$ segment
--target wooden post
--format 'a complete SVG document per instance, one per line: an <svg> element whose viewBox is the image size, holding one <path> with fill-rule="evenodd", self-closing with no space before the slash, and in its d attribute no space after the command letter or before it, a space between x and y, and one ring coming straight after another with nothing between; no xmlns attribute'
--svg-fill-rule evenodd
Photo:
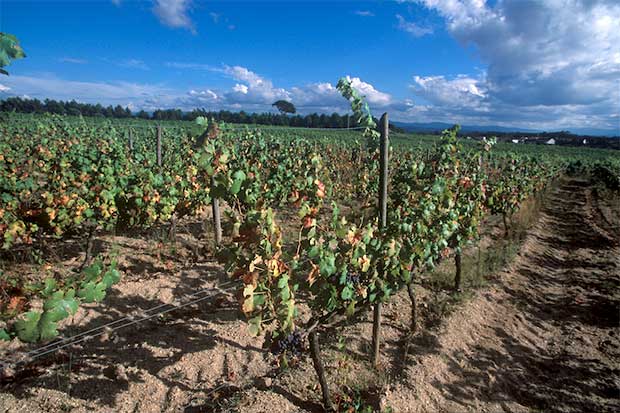
<svg viewBox="0 0 620 413"><path fill-rule="evenodd" d="M132 154L133 152L134 147L133 142L132 131L130 127L128 130L128 137L129 149Z"/></svg>
<svg viewBox="0 0 620 413"><path fill-rule="evenodd" d="M161 125L157 125L157 141L156 145L157 155L157 164L158 166L162 166L162 130Z"/></svg>
<svg viewBox="0 0 620 413"><path fill-rule="evenodd" d="M387 194L388 184L389 140L389 127L388 114L384 113L380 121L381 136L380 139L380 169L379 206L380 210L379 221L380 228L386 227L387 223Z"/></svg>
<svg viewBox="0 0 620 413"><path fill-rule="evenodd" d="M389 145L389 125L388 114L384 113L381 118L380 123L380 172L379 195L379 225L381 229L385 228L387 224L387 195L388 179ZM381 305L383 304L379 301L374 304L373 321L373 333L372 342L373 350L372 361L375 366L378 365L380 349Z"/></svg>
<svg viewBox="0 0 620 413"><path fill-rule="evenodd" d="M221 245L222 239L221 217L220 212L219 203L219 199L213 196L212 201L212 207L214 227L216 247L217 246ZM215 182L214 177L211 177L211 185L213 189Z"/></svg>
<svg viewBox="0 0 620 413"><path fill-rule="evenodd" d="M455 291L460 293L461 287L462 264L462 257L461 252L460 250L455 253L455 266L456 270L455 279Z"/></svg>

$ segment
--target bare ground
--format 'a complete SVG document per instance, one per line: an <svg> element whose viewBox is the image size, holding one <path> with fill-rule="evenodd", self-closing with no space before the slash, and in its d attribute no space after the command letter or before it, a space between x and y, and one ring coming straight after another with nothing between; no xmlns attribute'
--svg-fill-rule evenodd
<svg viewBox="0 0 620 413"><path fill-rule="evenodd" d="M376 410L391 408L393 412L527 412L540 411L591 412L620 411L620 326L620 216L616 198L609 202L583 180L565 179L550 193L536 225L529 232L515 262L457 307L436 326L408 338L409 302L406 294L398 294L385 308L383 359L376 370L367 361L371 325L369 314L362 314L357 322L320 334L330 385L335 392L345 387L367 390L366 399ZM75 346L18 371L0 387L0 412L76 411L113 412L321 412L315 376L309 360L303 360L297 368L282 372L276 370L273 357L262 348L263 338L250 338L233 294L226 290L216 291L212 298L147 322ZM196 247L183 247L192 234L179 234L177 250L143 240L118 237L104 237L99 249L121 248L121 265L127 275L102 305L85 305L66 328L67 336L189 294L201 289L219 287L227 281L219 265L196 259ZM419 287L422 314L426 315L438 294L447 294ZM4 349L16 353L16 342Z"/></svg>

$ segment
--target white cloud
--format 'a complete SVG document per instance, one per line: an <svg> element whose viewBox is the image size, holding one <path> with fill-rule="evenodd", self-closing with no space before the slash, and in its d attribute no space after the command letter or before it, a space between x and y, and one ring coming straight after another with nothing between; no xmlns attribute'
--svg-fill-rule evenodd
<svg viewBox="0 0 620 413"><path fill-rule="evenodd" d="M75 100L88 103L117 104L126 105L132 102L142 107L146 107L145 102L159 99L163 105L172 104L176 94L175 90L159 85L152 85L127 82L89 82L65 80L51 75L33 77L25 76L11 76L3 81L12 90L11 95L20 96L24 95L40 99L50 98L62 100Z"/></svg>
<svg viewBox="0 0 620 413"><path fill-rule="evenodd" d="M206 70L219 73L234 80L234 84L228 88L196 88L184 91L162 85L142 84L127 82L81 82L66 80L50 75L36 77L20 76L12 76L2 91L11 96L27 95L40 99L50 98L62 100L75 100L92 103L131 105L137 109L153 110L160 108L178 108L189 110L198 107L204 107L217 110L221 109L255 111L261 112L274 110L271 105L277 100L284 99L293 102L301 113L318 112L330 113L335 112L345 113L350 110L349 104L341 95L333 84L328 82L312 83L287 89L274 86L272 81L245 67L225 65L218 67L197 63L168 62L166 66L184 70ZM353 85L361 94L365 95L371 107L377 109L404 110L410 106L397 102L388 94L380 91L375 86L356 77L349 77Z"/></svg>
<svg viewBox="0 0 620 413"><path fill-rule="evenodd" d="M2 84L0 84L0 93L7 92L10 90L11 90L11 88L6 86Z"/></svg>
<svg viewBox="0 0 620 413"><path fill-rule="evenodd" d="M275 87L272 82L244 67L240 66L228 66L226 65L219 69L214 70L225 74L238 82L231 90L225 94L228 101L232 101L236 103L261 104L270 104L279 99L290 99L290 93L284 89Z"/></svg>
<svg viewBox="0 0 620 413"><path fill-rule="evenodd" d="M125 59L127 60L123 60L116 62L116 65L121 67L137 69L144 70L148 70L150 69L148 65L144 62L142 60L136 59Z"/></svg>
<svg viewBox="0 0 620 413"><path fill-rule="evenodd" d="M497 120L509 120L511 112L515 122L535 122L564 128L566 124L599 122L599 128L619 129L614 117L620 111L618 85L620 77L620 31L617 26L620 19L620 2L607 0L556 0L540 1L502 0L491 3L484 0L414 0L444 17L448 32L464 46L471 46L487 66L483 75L448 79L442 76L414 77L412 89L417 96L442 107L449 107L453 116L469 115L478 120L485 114L487 123ZM454 94L452 99L447 98L448 90ZM479 93L466 87L474 86Z"/></svg>
<svg viewBox="0 0 620 413"><path fill-rule="evenodd" d="M483 80L469 77L465 75L460 75L451 80L443 76L428 76L424 77L418 76L413 76L414 83L410 86L414 93L419 96L434 104L452 106L456 105L479 104L480 100L484 99L486 91L484 90Z"/></svg>
<svg viewBox="0 0 620 413"><path fill-rule="evenodd" d="M205 70L214 70L215 67L211 65L198 63L184 62L167 62L166 61L165 66L172 68L179 69Z"/></svg>
<svg viewBox="0 0 620 413"><path fill-rule="evenodd" d="M356 89L363 95L364 95L369 103L378 106L385 106L392 102L392 99L390 95L379 91L372 85L361 80L360 78L347 76L347 78L351 81L351 85Z"/></svg>
<svg viewBox="0 0 620 413"><path fill-rule="evenodd" d="M353 12L355 14L362 17L373 17L376 15L372 12L367 10L357 10Z"/></svg>
<svg viewBox="0 0 620 413"><path fill-rule="evenodd" d="M475 45L483 61L488 64L488 86L492 95L503 101L521 105L525 104L550 106L568 104L588 104L612 98L614 82L620 75L620 31L617 24L620 20L620 3L600 0L550 0L545 2L510 0L499 1L494 7L489 6L482 0L420 0L423 4L438 11L446 20L449 31L462 43Z"/></svg>
<svg viewBox="0 0 620 413"><path fill-rule="evenodd" d="M213 12L210 12L209 15L215 24L219 23L220 19L222 16L221 14Z"/></svg>
<svg viewBox="0 0 620 413"><path fill-rule="evenodd" d="M87 60L78 58L66 57L62 57L64 58L60 58L59 61L64 63L81 64L87 64L88 62Z"/></svg>
<svg viewBox="0 0 620 413"><path fill-rule="evenodd" d="M159 19L161 23L167 26L175 28L184 28L195 34L196 32L194 24L188 14L192 4L192 0L154 0L155 4L153 8L153 12Z"/></svg>
<svg viewBox="0 0 620 413"><path fill-rule="evenodd" d="M249 93L248 92L248 86L240 84L236 84L233 88L233 91L238 92L245 94Z"/></svg>
<svg viewBox="0 0 620 413"><path fill-rule="evenodd" d="M413 22L406 21L404 17L398 14L397 13L396 17L398 21L397 28L410 34L415 37L421 37L433 33L433 29L429 27L424 27L420 26Z"/></svg>

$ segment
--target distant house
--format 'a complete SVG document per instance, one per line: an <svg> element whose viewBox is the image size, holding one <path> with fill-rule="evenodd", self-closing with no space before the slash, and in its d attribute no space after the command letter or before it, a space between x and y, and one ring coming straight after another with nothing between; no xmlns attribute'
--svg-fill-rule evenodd
<svg viewBox="0 0 620 413"><path fill-rule="evenodd" d="M583 145L587 145L587 140L585 139L583 139L583 143L582 141Z"/></svg>
<svg viewBox="0 0 620 413"><path fill-rule="evenodd" d="M515 144L519 144L517 143L521 142L517 139L512 139L511 142Z"/></svg>
<svg viewBox="0 0 620 413"><path fill-rule="evenodd" d="M545 142L545 144L550 145L555 145L556 143L555 139L553 138L549 139L549 140Z"/></svg>

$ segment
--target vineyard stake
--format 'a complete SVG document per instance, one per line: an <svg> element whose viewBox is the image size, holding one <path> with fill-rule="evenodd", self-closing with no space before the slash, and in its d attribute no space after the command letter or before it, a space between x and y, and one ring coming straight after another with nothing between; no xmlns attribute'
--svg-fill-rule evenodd
<svg viewBox="0 0 620 413"><path fill-rule="evenodd" d="M459 249L455 254L455 266L456 270L455 279L455 292L460 292L461 288L462 263L462 256L460 248Z"/></svg>
<svg viewBox="0 0 620 413"><path fill-rule="evenodd" d="M158 166L162 166L162 130L161 125L157 125L157 141L156 145L157 157L157 164Z"/></svg>
<svg viewBox="0 0 620 413"><path fill-rule="evenodd" d="M384 229L387 224L387 194L389 151L389 125L388 114L384 113L381 118L380 123L380 171L379 194L379 223L380 229ZM374 306L373 323L373 333L372 340L373 350L372 361L375 366L378 366L380 347L381 308L382 304L379 300Z"/></svg>
<svg viewBox="0 0 620 413"><path fill-rule="evenodd" d="M222 241L221 214L220 216L219 199L216 197L212 197L212 209L214 225L216 246L220 245ZM215 185L215 180L213 176L211 179L211 183L212 189Z"/></svg>
<svg viewBox="0 0 620 413"><path fill-rule="evenodd" d="M130 152L133 152L134 147L133 142L132 131L130 127L128 130L128 136L129 148Z"/></svg>

